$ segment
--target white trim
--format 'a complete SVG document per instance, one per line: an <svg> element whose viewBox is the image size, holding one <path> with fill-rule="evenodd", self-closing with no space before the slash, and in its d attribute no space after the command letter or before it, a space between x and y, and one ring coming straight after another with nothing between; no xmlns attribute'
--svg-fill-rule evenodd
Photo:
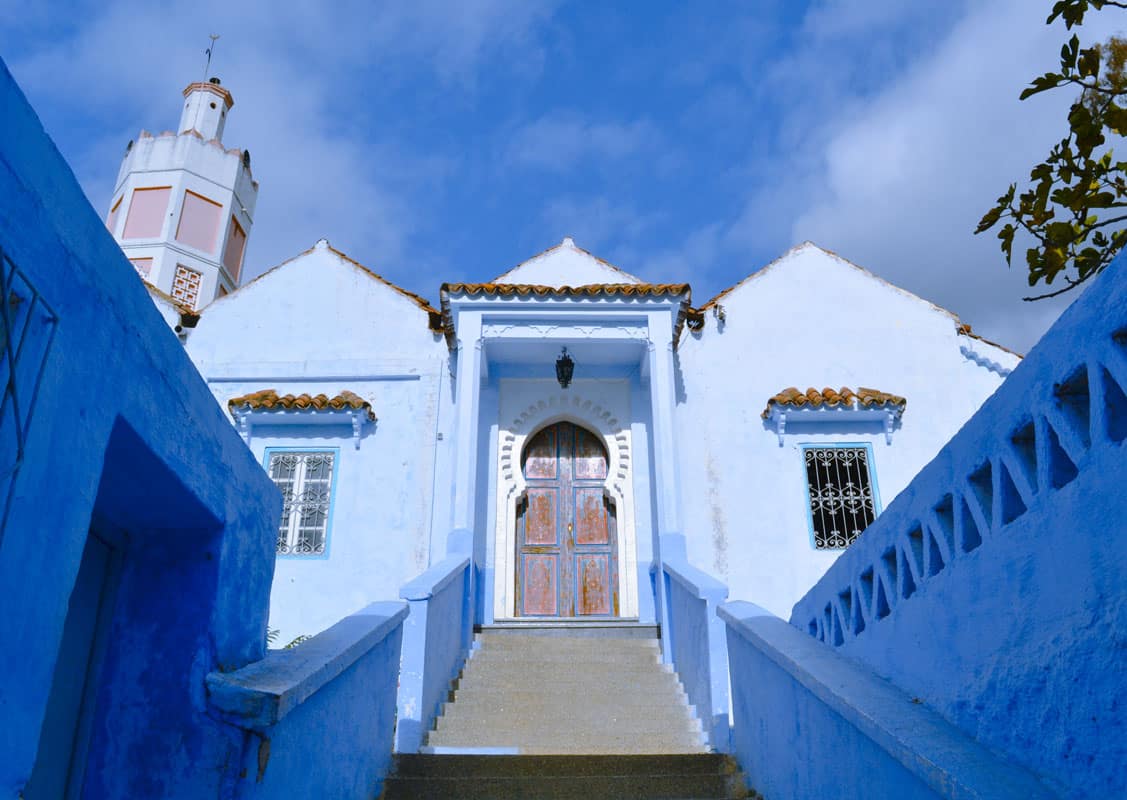
<svg viewBox="0 0 1127 800"><path fill-rule="evenodd" d="M608 399L597 402L584 395L582 389L550 390L545 386L543 397L520 412L514 419L501 421L499 426L494 563L493 607L495 621L516 621L515 575L516 563L516 505L525 490L524 478L520 468L520 456L529 437L547 425L566 420L596 432L602 439L609 456L608 475L603 488L616 505L618 532L619 618L638 617L637 552L633 482L631 474L631 434L628 418L628 394L619 403Z"/></svg>

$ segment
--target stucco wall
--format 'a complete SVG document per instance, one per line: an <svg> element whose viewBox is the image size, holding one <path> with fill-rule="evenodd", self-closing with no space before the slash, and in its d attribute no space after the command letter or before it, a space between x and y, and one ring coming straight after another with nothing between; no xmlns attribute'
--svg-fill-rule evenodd
<svg viewBox="0 0 1127 800"><path fill-rule="evenodd" d="M1001 374L970 359L959 350L965 346L1008 370L1019 359L978 339L956 334L956 320L949 314L810 244L789 252L720 299L724 321L712 310L706 311L704 331L684 333L678 350L681 384L677 413L685 531L690 562L728 582L734 599L749 599L784 617L794 602L814 583L842 551L815 551L809 527L802 445L860 441L872 445L875 481L882 503L888 504L1002 381ZM906 411L888 446L879 423L842 427L788 424L783 445L760 417L769 397L788 387L867 387L907 397Z"/></svg>
<svg viewBox="0 0 1127 800"><path fill-rule="evenodd" d="M427 313L416 303L322 244L208 307L186 345L224 411L230 398L271 387L282 394L335 395L346 389L370 402L378 422L365 426L357 450L349 424L274 425L269 414L253 417L251 449L257 462L265 466L270 448L322 448L336 450L336 477L326 552L322 557L279 556L271 598L270 628L280 630L276 642L282 645L300 635L312 635L371 602L397 596L401 584L430 565L437 531L437 558L443 554L446 530L432 529L435 459L445 442L438 440L443 390L449 381L445 340L427 330Z"/></svg>
<svg viewBox="0 0 1127 800"><path fill-rule="evenodd" d="M23 371L16 384L28 415L23 459L12 483L0 540L0 585L6 587L4 613L0 615L0 795L17 796L32 774L71 595L89 530L107 539L118 564L101 638L106 648L94 701L85 784L91 796L180 797L218 796L225 766L239 762L243 736L206 715L202 675L211 669L235 669L263 655L267 598L273 567L273 526L281 499L230 426L112 238L6 69L0 66L0 199L0 246L58 317L37 390ZM12 454L12 418L0 422L5 458ZM70 748L63 738L43 742L42 752L54 757ZM38 311L29 342L42 342L44 317Z"/></svg>

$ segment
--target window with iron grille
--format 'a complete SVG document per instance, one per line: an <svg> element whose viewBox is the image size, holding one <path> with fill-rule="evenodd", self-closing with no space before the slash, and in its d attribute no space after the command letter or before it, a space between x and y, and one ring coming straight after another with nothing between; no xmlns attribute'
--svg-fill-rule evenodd
<svg viewBox="0 0 1127 800"><path fill-rule="evenodd" d="M285 555L316 556L325 554L330 518L336 452L332 450L320 451L277 450L268 452L268 473L283 494L283 508L277 540L277 553Z"/></svg>
<svg viewBox="0 0 1127 800"><path fill-rule="evenodd" d="M871 471L871 451L863 444L825 447L804 447L803 451L808 489L808 511L816 549L831 549L848 547L876 517L879 512L879 504Z"/></svg>

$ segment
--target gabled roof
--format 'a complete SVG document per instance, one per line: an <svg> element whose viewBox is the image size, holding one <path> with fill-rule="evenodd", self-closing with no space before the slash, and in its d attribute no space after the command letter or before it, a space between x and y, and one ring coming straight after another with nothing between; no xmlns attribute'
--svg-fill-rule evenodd
<svg viewBox="0 0 1127 800"><path fill-rule="evenodd" d="M422 310L428 313L428 327L435 332L441 331L441 316L439 311L432 306L424 298L393 283L341 251L331 246L327 239L322 238L312 247L280 263L238 287L231 293L215 300L201 311L222 300L237 296L240 291L290 264L319 250L324 250L332 253L342 260L358 269L364 274L413 302Z"/></svg>
<svg viewBox="0 0 1127 800"><path fill-rule="evenodd" d="M621 284L640 284L644 281L577 246L572 238L566 236L561 243L532 257L494 279L491 284L561 285L560 281L552 279L558 274L565 273L587 275L581 279L584 285L591 284L610 285ZM573 285L579 282L573 278L568 278Z"/></svg>
<svg viewBox="0 0 1127 800"><path fill-rule="evenodd" d="M901 295L929 306L933 310L948 317L955 323L957 334L974 338L1020 358L1022 355L1004 346L973 333L970 325L963 322L957 314L894 284L865 268L841 256L835 252L821 247L810 241L806 241L793 247L763 267L723 290L698 308L690 309L687 316L689 329L696 331L703 327L704 317L703 312L718 305L724 297L752 281L764 276L794 255L808 249L812 249L824 254L841 265L854 270L876 281Z"/></svg>
<svg viewBox="0 0 1127 800"><path fill-rule="evenodd" d="M931 302L882 278L869 270L845 258L834 252L821 247L810 241L806 241L789 249L771 262L732 285L724 289L699 308L700 312L717 305L722 298L748 283L765 275L795 255L806 250L814 250L827 256L841 265L854 270L878 282L904 296L925 304L957 321L959 317L954 313Z"/></svg>

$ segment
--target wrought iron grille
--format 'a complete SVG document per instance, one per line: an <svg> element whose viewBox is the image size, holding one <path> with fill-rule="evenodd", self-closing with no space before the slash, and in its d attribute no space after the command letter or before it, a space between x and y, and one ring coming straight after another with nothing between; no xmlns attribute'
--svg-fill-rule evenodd
<svg viewBox="0 0 1127 800"><path fill-rule="evenodd" d="M876 513L867 448L863 447L804 447L805 464L809 494L810 513L816 549L842 548L851 544L876 517Z"/></svg>
<svg viewBox="0 0 1127 800"><path fill-rule="evenodd" d="M9 495L14 477L24 459L27 436L43 371L58 324L58 317L27 278L0 249L0 509L0 534L5 524Z"/></svg>
<svg viewBox="0 0 1127 800"><path fill-rule="evenodd" d="M277 553L290 555L319 555L324 553L327 538L335 453L331 451L283 451L270 454L269 474L281 491L284 501L277 542Z"/></svg>

